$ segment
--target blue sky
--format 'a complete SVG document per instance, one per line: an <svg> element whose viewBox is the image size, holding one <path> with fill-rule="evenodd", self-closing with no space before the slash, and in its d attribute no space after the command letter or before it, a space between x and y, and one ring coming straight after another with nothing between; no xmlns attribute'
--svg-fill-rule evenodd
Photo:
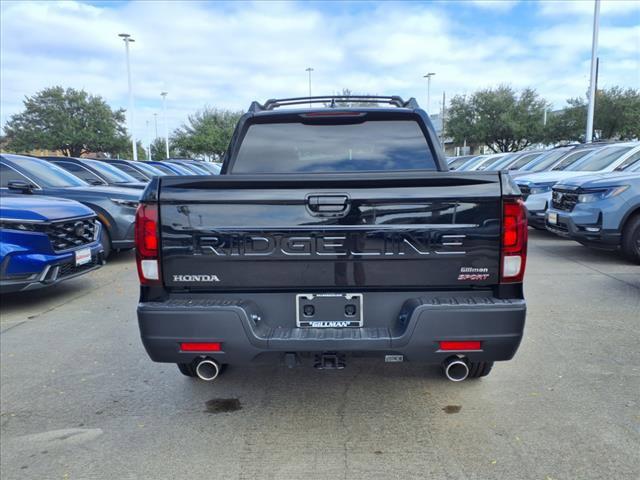
<svg viewBox="0 0 640 480"><path fill-rule="evenodd" d="M241 110L255 99L308 94L306 66L313 66L313 94L331 94L347 87L355 93L414 95L426 108L426 72L435 72L431 93L431 112L438 111L443 90L449 97L504 83L516 88L533 87L556 108L563 106L567 98L584 95L588 85L593 1L548 1L370 2L156 2L151 0L123 2L91 1L1 2L1 122L22 108L22 98L50 85L74 86L102 96L115 108L128 105L123 43L116 35L126 30L137 40L132 46L132 66L136 105L135 129L139 138L148 135L146 121L153 123L153 113L160 112L160 91L168 90L168 128L176 128L194 111L206 105ZM600 86L640 87L640 1L602 0L600 40Z"/></svg>

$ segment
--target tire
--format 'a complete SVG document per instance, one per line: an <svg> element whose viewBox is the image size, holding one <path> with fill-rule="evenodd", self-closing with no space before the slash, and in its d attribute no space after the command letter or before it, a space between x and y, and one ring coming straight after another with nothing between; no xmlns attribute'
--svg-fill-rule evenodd
<svg viewBox="0 0 640 480"><path fill-rule="evenodd" d="M180 372L184 375L188 377L196 377L195 369L194 369L192 364L181 363L177 363L179 364L176 364Z"/></svg>
<svg viewBox="0 0 640 480"><path fill-rule="evenodd" d="M624 227L622 237L621 245L622 253L630 260L636 263L640 263L640 214L636 214L629 219L628 219Z"/></svg>
<svg viewBox="0 0 640 480"><path fill-rule="evenodd" d="M106 261L110 255L112 250L110 237L108 232L104 224L100 223L101 226L100 241L103 247L103 257Z"/></svg>
<svg viewBox="0 0 640 480"><path fill-rule="evenodd" d="M467 378L471 379L472 378L478 378L486 376L491 372L494 362L475 362L469 364L469 374Z"/></svg>

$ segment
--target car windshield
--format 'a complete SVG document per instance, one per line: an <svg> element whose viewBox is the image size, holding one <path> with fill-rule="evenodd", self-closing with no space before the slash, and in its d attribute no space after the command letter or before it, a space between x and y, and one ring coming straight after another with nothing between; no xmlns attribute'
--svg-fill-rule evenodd
<svg viewBox="0 0 640 480"><path fill-rule="evenodd" d="M436 170L436 165L425 135L415 120L372 120L356 123L331 124L323 123L303 123L299 122L256 124L250 125L243 139L237 156L232 164L232 173L274 173L331 172L403 170Z"/></svg>
<svg viewBox="0 0 640 480"><path fill-rule="evenodd" d="M481 155L469 160L461 165L458 169L458 170L465 171L471 170L484 161L487 157L486 155Z"/></svg>
<svg viewBox="0 0 640 480"><path fill-rule="evenodd" d="M136 162L135 167L150 175L151 176L163 176L167 175L167 174L154 166L146 164L147 163L141 162Z"/></svg>
<svg viewBox="0 0 640 480"><path fill-rule="evenodd" d="M183 164L177 164L174 162L170 162L170 165L179 169L185 170L189 173L192 174L201 175L204 173L199 169L191 165L182 163Z"/></svg>
<svg viewBox="0 0 640 480"><path fill-rule="evenodd" d="M168 166L156 164L154 163L155 164L151 165L152 167L157 169L164 173L166 175L176 175L177 173L169 167Z"/></svg>
<svg viewBox="0 0 640 480"><path fill-rule="evenodd" d="M632 146L611 146L609 147L605 147L588 156L580 161L573 164L565 169L567 171L599 171L607 167L619 159L623 155L633 148Z"/></svg>
<svg viewBox="0 0 640 480"><path fill-rule="evenodd" d="M136 183L137 181L134 177L124 172L109 164L96 160L83 159L82 162L85 163L92 168L96 170L111 183Z"/></svg>
<svg viewBox="0 0 640 480"><path fill-rule="evenodd" d="M86 182L77 177L58 166L43 160L21 156L18 160L14 162L18 169L24 170L25 174L42 186L52 188L62 188L88 186Z"/></svg>
<svg viewBox="0 0 640 480"><path fill-rule="evenodd" d="M457 168L474 157L465 156L463 157L455 158L451 161L450 161L448 165L450 169L455 169Z"/></svg>
<svg viewBox="0 0 640 480"><path fill-rule="evenodd" d="M514 153L508 153L505 155L499 155L484 163L477 169L480 170L499 170L499 166L509 162L520 154Z"/></svg>
<svg viewBox="0 0 640 480"><path fill-rule="evenodd" d="M479 164L476 168L478 170L488 170L493 168L493 164L494 166L506 158L511 156L514 154L505 154L499 155L492 156L487 159Z"/></svg>
<svg viewBox="0 0 640 480"><path fill-rule="evenodd" d="M212 174L216 174L216 175L220 173L220 168L219 166L212 163L204 162L200 162L197 166L202 169L206 170L208 173Z"/></svg>
<svg viewBox="0 0 640 480"><path fill-rule="evenodd" d="M522 169L542 154L539 152L532 152L534 153L525 154L520 157L514 162L509 165L509 170L520 170Z"/></svg>
<svg viewBox="0 0 640 480"><path fill-rule="evenodd" d="M629 157L619 165L615 169L615 171L633 171L633 168L640 164L640 150Z"/></svg>
<svg viewBox="0 0 640 480"><path fill-rule="evenodd" d="M149 180L149 177L127 164L119 163L109 163L109 164L133 177L139 181L145 182Z"/></svg>
<svg viewBox="0 0 640 480"><path fill-rule="evenodd" d="M559 159L555 159L556 162L552 169L553 170L564 170L579 160L595 152L595 149L584 149L576 152L571 152L565 156L561 157L560 161L556 161Z"/></svg>

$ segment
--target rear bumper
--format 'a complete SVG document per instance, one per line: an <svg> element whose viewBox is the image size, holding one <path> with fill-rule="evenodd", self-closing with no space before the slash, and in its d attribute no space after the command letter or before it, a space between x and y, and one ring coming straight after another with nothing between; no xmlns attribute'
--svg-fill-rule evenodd
<svg viewBox="0 0 640 480"><path fill-rule="evenodd" d="M446 298L412 298L405 301L396 319L392 319L387 328L375 326L377 318L369 320L365 315L364 328L320 329L287 328L269 326L254 302L242 300L201 300L187 299L142 303L138 307L138 317L142 341L151 359L158 362L189 363L202 355L212 357L224 364L247 364L266 356L288 353L325 352L368 354L375 356L403 355L405 360L414 362L439 363L456 352L440 351L438 342L445 340L481 340L482 350L463 352L472 361L492 361L509 360L514 356L522 338L525 320L526 306L523 299L501 300L484 296ZM222 342L222 351L209 353L180 351L180 342Z"/></svg>

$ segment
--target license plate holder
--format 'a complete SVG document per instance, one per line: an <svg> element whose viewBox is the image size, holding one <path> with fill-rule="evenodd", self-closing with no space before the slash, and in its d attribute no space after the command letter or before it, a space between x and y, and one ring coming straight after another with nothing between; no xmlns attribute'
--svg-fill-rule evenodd
<svg viewBox="0 0 640 480"><path fill-rule="evenodd" d="M90 248L84 248L75 251L75 264L76 266L80 266L91 262L92 259L91 250Z"/></svg>
<svg viewBox="0 0 640 480"><path fill-rule="evenodd" d="M356 293L324 293L320 294L296 294L296 326L302 328L336 328L359 327L363 327L363 295Z"/></svg>

